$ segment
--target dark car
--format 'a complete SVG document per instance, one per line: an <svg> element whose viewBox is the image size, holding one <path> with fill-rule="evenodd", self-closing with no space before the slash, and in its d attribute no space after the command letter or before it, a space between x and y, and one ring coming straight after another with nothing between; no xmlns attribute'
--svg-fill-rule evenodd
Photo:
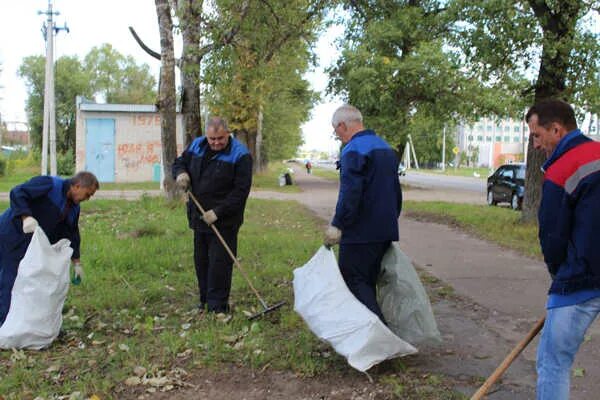
<svg viewBox="0 0 600 400"><path fill-rule="evenodd" d="M499 167L487 180L487 203L491 206L503 202L508 202L514 210L520 209L522 205L524 193L524 187L526 164L506 164Z"/></svg>

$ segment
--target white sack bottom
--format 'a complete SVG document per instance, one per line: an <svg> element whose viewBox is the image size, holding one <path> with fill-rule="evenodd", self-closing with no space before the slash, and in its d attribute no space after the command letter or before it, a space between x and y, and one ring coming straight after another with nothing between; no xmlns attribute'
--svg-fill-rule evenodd
<svg viewBox="0 0 600 400"><path fill-rule="evenodd" d="M49 346L58 336L62 323L62 311L69 287L69 272L70 260L73 252L69 240L63 239L52 245L41 228L37 227L25 255L19 264L18 272L12 292L11 304L5 322L0 328L0 349L24 348L38 350Z"/></svg>
<svg viewBox="0 0 600 400"><path fill-rule="evenodd" d="M373 313L350 292L342 277L334 254L332 250L321 247L313 257L302 267L295 269L293 283L295 300L294 309L304 320L315 335L330 344L336 352L345 357L350 365L363 373L373 366L385 360L417 353L417 349L409 343L399 338Z"/></svg>

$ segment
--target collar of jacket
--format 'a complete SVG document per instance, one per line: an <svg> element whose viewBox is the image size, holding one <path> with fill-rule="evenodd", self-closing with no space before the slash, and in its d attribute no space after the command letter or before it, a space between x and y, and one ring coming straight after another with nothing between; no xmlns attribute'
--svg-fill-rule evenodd
<svg viewBox="0 0 600 400"><path fill-rule="evenodd" d="M571 131L561 139L558 143L556 147L550 156L542 166L542 171L544 172L561 156L569 150L583 142L592 140L583 135L583 133L578 129L574 129L576 130Z"/></svg>
<svg viewBox="0 0 600 400"><path fill-rule="evenodd" d="M375 132L372 130L367 129L367 130L360 131L353 135L351 139L349 140L351 141L355 138L362 136L375 135Z"/></svg>
<svg viewBox="0 0 600 400"><path fill-rule="evenodd" d="M219 154L230 154L232 148L233 136L230 134L228 138L228 143L226 147L222 150L216 153ZM208 146L208 141L206 137L207 136L203 136L203 139L200 144L200 147L204 149L205 151Z"/></svg>

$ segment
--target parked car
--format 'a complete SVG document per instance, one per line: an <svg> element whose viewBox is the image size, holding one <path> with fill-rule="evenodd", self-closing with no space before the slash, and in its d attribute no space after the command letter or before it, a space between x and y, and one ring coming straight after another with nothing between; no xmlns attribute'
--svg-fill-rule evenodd
<svg viewBox="0 0 600 400"><path fill-rule="evenodd" d="M487 204L491 206L504 202L508 202L513 210L517 210L521 208L523 200L526 165L519 163L513 164L506 164L499 167L487 180Z"/></svg>
<svg viewBox="0 0 600 400"><path fill-rule="evenodd" d="M399 176L405 176L406 174L406 168L402 162L400 162L398 166L398 170L397 172Z"/></svg>

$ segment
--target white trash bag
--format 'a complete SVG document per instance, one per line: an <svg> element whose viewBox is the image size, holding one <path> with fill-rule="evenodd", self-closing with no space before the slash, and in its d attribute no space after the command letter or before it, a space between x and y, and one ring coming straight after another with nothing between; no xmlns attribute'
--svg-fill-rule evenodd
<svg viewBox="0 0 600 400"><path fill-rule="evenodd" d="M0 348L6 349L17 348L25 348L38 350L49 346L57 337L62 324L62 312L69 286L69 272L70 260L73 252L69 240L63 239L52 245L41 228L37 227L23 259L20 262L17 275L12 292L11 304L5 322L0 328Z"/></svg>
<svg viewBox="0 0 600 400"><path fill-rule="evenodd" d="M377 300L390 329L398 336L414 345L425 344L435 344L441 342L441 338L427 294L411 261L401 250L398 242L393 242L383 258L380 275L377 284Z"/></svg>
<svg viewBox="0 0 600 400"><path fill-rule="evenodd" d="M352 367L363 372L384 360L416 353L417 349L397 336L381 322L379 318L360 302L355 297L346 286L332 250L321 247L308 263L302 267L294 270L294 279L293 283L295 300L294 309L305 321L316 336L332 345L336 352L344 356Z"/></svg>

